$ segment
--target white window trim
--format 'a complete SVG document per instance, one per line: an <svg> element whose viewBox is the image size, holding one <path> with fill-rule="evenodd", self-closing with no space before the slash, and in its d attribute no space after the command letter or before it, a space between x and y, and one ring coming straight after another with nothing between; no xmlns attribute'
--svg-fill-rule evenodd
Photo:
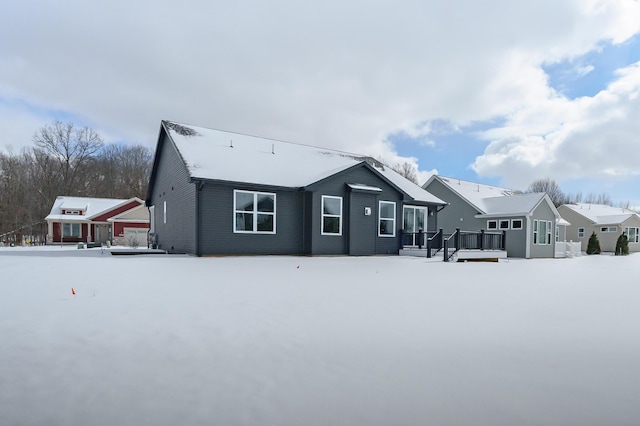
<svg viewBox="0 0 640 426"><path fill-rule="evenodd" d="M487 230L498 230L498 220L487 220ZM492 228L491 224L495 225Z"/></svg>
<svg viewBox="0 0 640 426"><path fill-rule="evenodd" d="M636 227L626 227L625 230L625 232L628 238L629 243L636 243L640 242L640 228ZM634 234L635 232L634 239L633 241L630 237L630 233L629 231L630 229L634 229Z"/></svg>
<svg viewBox="0 0 640 426"><path fill-rule="evenodd" d="M63 222L62 225L61 236L64 238L81 238L83 237L82 232L82 225L81 223L69 222ZM69 225L69 229L71 233L67 235L65 235L64 231L65 225ZM78 235L73 235L73 229L74 225L78 227Z"/></svg>
<svg viewBox="0 0 640 426"><path fill-rule="evenodd" d="M166 224L167 222L167 203L165 200L163 203L163 223Z"/></svg>
<svg viewBox="0 0 640 426"><path fill-rule="evenodd" d="M396 237L396 203L389 201L379 201L378 218L378 237ZM392 220L393 222L392 234L381 234L380 229L380 222L383 220ZM393 217L382 217L381 213L383 204L389 204L393 205Z"/></svg>
<svg viewBox="0 0 640 426"><path fill-rule="evenodd" d="M321 219L320 223L321 229L321 235L336 236L342 236L342 224L343 202L343 198L338 196L322 195L321 208ZM340 214L336 215L324 213L324 203L325 199L338 199L340 203ZM333 218L338 217L339 219L339 230L337 233L329 232L324 232L324 221L325 217L329 217Z"/></svg>
<svg viewBox="0 0 640 426"><path fill-rule="evenodd" d="M523 229L523 220L521 219L512 219L511 222L511 229L514 230L519 230ZM520 226L518 227L517 228L514 224L514 222L518 221L520 222Z"/></svg>
<svg viewBox="0 0 640 426"><path fill-rule="evenodd" d="M276 194L267 192L243 190L233 190L233 233L252 234L276 234ZM254 195L254 200L253 205L255 209L251 212L237 210L236 202L237 198L236 193L245 193ZM252 213L253 217L253 231L237 230L236 225L236 213ZM274 207L273 212L267 212L257 211L258 203L257 196L260 194L273 196ZM258 226L257 221L258 214L269 215L273 215L273 231L257 231Z"/></svg>
<svg viewBox="0 0 640 426"><path fill-rule="evenodd" d="M500 231L505 230L509 230L510 228L510 221L507 219L503 220L499 220L498 223L498 230ZM506 227L502 227L503 222L506 222Z"/></svg>
<svg viewBox="0 0 640 426"><path fill-rule="evenodd" d="M606 226L600 228L600 232L605 233L613 233L618 232L617 226Z"/></svg>
<svg viewBox="0 0 640 426"><path fill-rule="evenodd" d="M550 221L534 219L534 245L552 245L554 241L553 237L553 233L552 222ZM545 242L541 244L540 235L540 222L544 223L546 224L544 238L545 236Z"/></svg>

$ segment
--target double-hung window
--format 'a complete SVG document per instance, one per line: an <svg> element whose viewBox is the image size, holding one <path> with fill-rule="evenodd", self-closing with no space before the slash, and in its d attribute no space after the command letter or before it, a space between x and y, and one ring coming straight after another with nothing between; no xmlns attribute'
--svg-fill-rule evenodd
<svg viewBox="0 0 640 426"><path fill-rule="evenodd" d="M584 238L585 236L585 228L580 227L579 229L578 227L578 238Z"/></svg>
<svg viewBox="0 0 640 426"><path fill-rule="evenodd" d="M81 236L81 224L79 223L63 223L63 237L73 237L80 238Z"/></svg>
<svg viewBox="0 0 640 426"><path fill-rule="evenodd" d="M234 190L234 233L276 233L275 221L276 211L276 194L270 193L251 191Z"/></svg>
<svg viewBox="0 0 640 426"><path fill-rule="evenodd" d="M396 203L387 201L379 201L379 232L378 236L385 237L395 237L396 207Z"/></svg>
<svg viewBox="0 0 640 426"><path fill-rule="evenodd" d="M328 196L322 195L322 224L321 235L342 235L342 197Z"/></svg>

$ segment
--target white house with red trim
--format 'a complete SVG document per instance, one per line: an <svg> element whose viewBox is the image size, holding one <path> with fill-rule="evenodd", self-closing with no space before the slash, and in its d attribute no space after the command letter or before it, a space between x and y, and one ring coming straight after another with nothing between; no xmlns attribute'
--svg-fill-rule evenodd
<svg viewBox="0 0 640 426"><path fill-rule="evenodd" d="M150 226L149 211L144 205L144 201L136 197L128 199L113 199L58 196L55 201L49 215L45 219L48 225L47 243L51 244L56 243L104 243L108 241L115 245L131 245L135 244L143 247L147 245L147 235Z"/></svg>

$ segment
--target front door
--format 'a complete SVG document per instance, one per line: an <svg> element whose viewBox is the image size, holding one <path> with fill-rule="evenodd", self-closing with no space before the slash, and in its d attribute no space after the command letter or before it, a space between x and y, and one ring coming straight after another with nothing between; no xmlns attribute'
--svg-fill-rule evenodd
<svg viewBox="0 0 640 426"><path fill-rule="evenodd" d="M364 192L352 192L350 196L349 211L349 236L348 243L350 255L371 255L376 254L377 222L377 198L376 194Z"/></svg>
<svg viewBox="0 0 640 426"><path fill-rule="evenodd" d="M421 231L426 232L426 207L408 206L404 206L403 225L403 229L406 235L404 242L412 246L424 245L425 244L424 239L419 241L417 233Z"/></svg>

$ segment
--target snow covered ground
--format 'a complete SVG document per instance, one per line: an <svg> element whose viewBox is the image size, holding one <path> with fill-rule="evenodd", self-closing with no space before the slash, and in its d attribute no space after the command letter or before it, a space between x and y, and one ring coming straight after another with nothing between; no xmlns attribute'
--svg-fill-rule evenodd
<svg viewBox="0 0 640 426"><path fill-rule="evenodd" d="M640 255L538 260L511 260L498 263L427 263L424 259L395 257L250 257L198 258L182 256L111 256L98 250L50 251L0 247L0 424L5 425L578 425L636 425L640 416Z"/></svg>

